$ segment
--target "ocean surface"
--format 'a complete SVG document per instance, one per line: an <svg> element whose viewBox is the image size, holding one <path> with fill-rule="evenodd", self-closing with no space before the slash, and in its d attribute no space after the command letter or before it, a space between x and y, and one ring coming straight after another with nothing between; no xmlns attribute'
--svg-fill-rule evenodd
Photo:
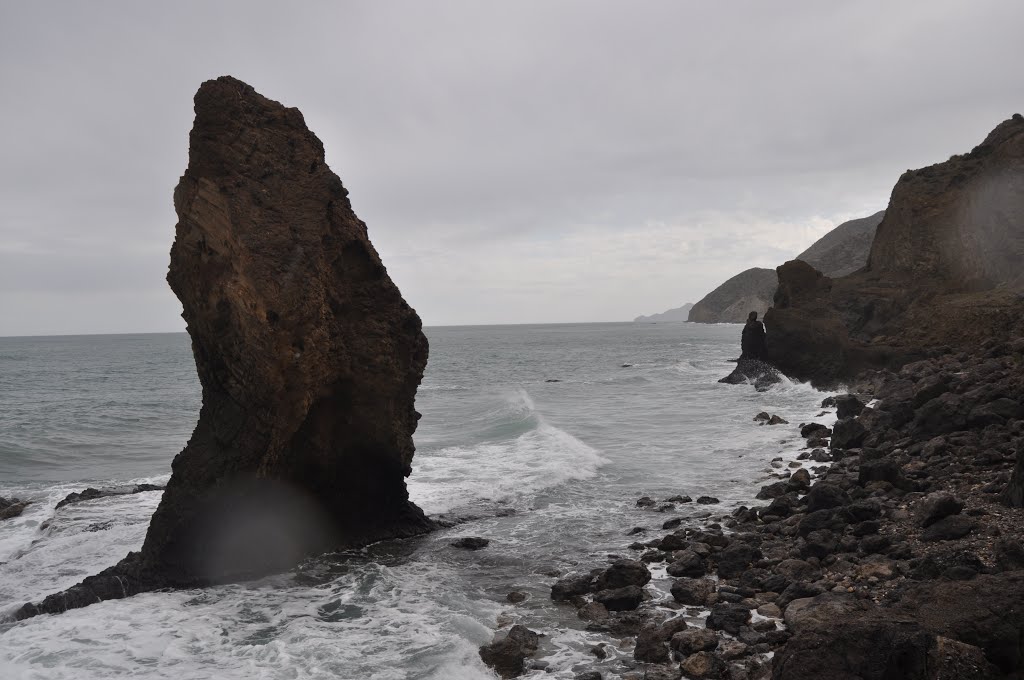
<svg viewBox="0 0 1024 680"><path fill-rule="evenodd" d="M500 624L518 622L545 633L539 657L550 666L536 677L566 678L583 669L618 669L631 651L609 647L610 657L599 663L587 649L609 638L586 631L572 608L549 600L554 574L606 564L609 555L631 555L626 531L635 525L655 529L676 515L693 522L750 503L761 484L801 451L797 424L817 418L824 394L788 381L767 392L715 382L733 368L741 326L624 323L427 328L431 358L416 403L422 413L409 487L412 498L429 514L452 513L476 518L421 539L381 544L352 554L321 558L308 565L332 576L312 586L288 573L249 583L187 591L150 593L18 623L0 622L0 678L218 678L447 679L496 677L479 661L477 646L490 642ZM160 491L113 497L53 509L72 490L167 481L171 459L186 443L198 415L201 394L186 334L133 335L0 338L0 496L33 501L21 517L0 522L0 621L22 604L75 584L140 547ZM663 514L635 507L643 494L659 500L678 494L716 496L718 505L685 504ZM490 547L473 553L448 546L459 536L486 536ZM792 425L758 426L751 418L761 410L781 415ZM651 584L657 597L671 600L663 570ZM506 594L516 589L529 595L521 605L508 604Z"/></svg>

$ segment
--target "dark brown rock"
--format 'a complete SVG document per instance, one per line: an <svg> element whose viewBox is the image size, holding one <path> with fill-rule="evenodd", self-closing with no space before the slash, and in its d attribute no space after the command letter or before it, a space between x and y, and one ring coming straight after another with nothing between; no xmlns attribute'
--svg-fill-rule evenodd
<svg viewBox="0 0 1024 680"><path fill-rule="evenodd" d="M491 644L480 647L479 654L484 663L493 668L503 678L509 678L516 677L522 673L525 659L535 653L539 644L539 638L538 634L521 625L517 624L513 626L505 636L495 640Z"/></svg>
<svg viewBox="0 0 1024 680"><path fill-rule="evenodd" d="M265 98L235 78L224 77L204 83L195 96L195 121L190 137L189 164L173 195L178 221L167 280L182 304L204 396L199 421L187 447L173 459L171 480L153 517L142 549L119 564L117 594L159 587L184 587L242 579L284 569L308 554L423 533L434 526L408 498L404 477L410 474L417 418L413 401L428 355L419 317L402 298L369 240L366 225L355 216L341 181L325 164L323 144L306 126L301 112ZM63 611L66 597L43 601L40 611ZM81 586L103 600L112 586L99 592L86 581Z"/></svg>
<svg viewBox="0 0 1024 680"><path fill-rule="evenodd" d="M894 368L926 357L933 349L975 349L990 339L1005 337L1022 319L1024 278L1020 264L1024 255L1024 118L1017 115L998 125L976 149L933 166L904 173L893 190L887 211L876 232L866 267L845 277L829 278L798 259L777 268L779 282L773 305L764 318L768 334L768 360L787 375L819 385L834 385L869 368Z"/></svg>
<svg viewBox="0 0 1024 680"><path fill-rule="evenodd" d="M0 520L13 518L19 516L30 503L15 498L5 499L0 496Z"/></svg>

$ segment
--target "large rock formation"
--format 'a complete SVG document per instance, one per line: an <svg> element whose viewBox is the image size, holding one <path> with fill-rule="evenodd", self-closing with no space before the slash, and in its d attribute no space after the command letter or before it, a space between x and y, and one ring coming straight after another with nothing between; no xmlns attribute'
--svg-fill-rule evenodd
<svg viewBox="0 0 1024 680"><path fill-rule="evenodd" d="M771 304L777 285L777 275L772 269L750 268L729 279L696 303L690 311L688 320L692 322L705 323L744 323L750 311L757 311L760 317Z"/></svg>
<svg viewBox="0 0 1024 680"><path fill-rule="evenodd" d="M772 304L779 280L775 271L754 267L734 276L694 305L688 320L703 323L744 323L750 311L757 311L761 317ZM810 264L821 272L833 277L844 276L865 267L876 230L885 213L881 211L873 215L842 223L813 244L796 258Z"/></svg>
<svg viewBox="0 0 1024 680"><path fill-rule="evenodd" d="M779 284L774 306L764 318L769 334L769 359L787 374L822 385L833 384L870 367L896 366L949 349L974 348L992 338L1007 338L1024 314L1024 268L1019 267L1024 255L1024 118L1017 115L996 127L983 143L970 152L933 166L905 173L894 188L887 212L877 231L865 269L835 280L796 260L778 268Z"/></svg>
<svg viewBox="0 0 1024 680"><path fill-rule="evenodd" d="M35 606L27 604L18 616L57 611L152 588L190 586L242 579L286 568L307 554L425 532L433 525L409 500L404 479L410 472L417 418L413 400L427 360L427 344L417 313L406 304L367 237L366 226L354 214L341 181L325 164L323 144L306 126L301 112L260 96L251 86L227 76L204 83L196 94L188 167L173 195L178 218L168 280L183 306L203 393L199 422L187 446L173 461L171 477L140 552L130 554L117 566Z"/></svg>

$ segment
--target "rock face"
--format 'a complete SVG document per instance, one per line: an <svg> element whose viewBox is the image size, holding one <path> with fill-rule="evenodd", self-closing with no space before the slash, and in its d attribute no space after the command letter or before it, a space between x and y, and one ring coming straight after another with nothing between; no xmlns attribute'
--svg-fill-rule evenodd
<svg viewBox="0 0 1024 680"><path fill-rule="evenodd" d="M756 311L761 317L771 304L778 281L776 273L771 269L751 268L729 279L695 304L690 311L688 320L692 322L707 323L744 323L750 311Z"/></svg>
<svg viewBox="0 0 1024 680"><path fill-rule="evenodd" d="M769 360L788 375L820 385L834 384L870 368L893 368L944 351L976 348L989 338L1012 336L1024 313L1024 270L1018 265L1024 255L1024 118L1017 115L996 127L972 152L930 167L905 173L896 184L864 269L841 279L826 277L805 262L791 261L778 268L779 285L773 309L764 317L769 336Z"/></svg>
<svg viewBox="0 0 1024 680"><path fill-rule="evenodd" d="M115 568L37 606L27 605L19 617L153 588L192 586L247 578L288 567L307 554L428 532L433 524L409 501L404 478L410 473L417 414L413 402L426 363L428 347L417 313L404 301L368 239L366 227L353 212L341 181L325 164L323 143L307 128L301 113L264 97L233 77L204 82L195 96L195 121L190 137L189 164L173 195L178 221L167 280L183 305L204 398L198 424L186 448L173 459L171 476L140 553L132 553Z"/></svg>
<svg viewBox="0 0 1024 680"><path fill-rule="evenodd" d="M689 313L694 305L693 303L686 303L680 307L667 310L667 311L646 316L642 315L635 318L633 322L642 323L673 322L688 321Z"/></svg>

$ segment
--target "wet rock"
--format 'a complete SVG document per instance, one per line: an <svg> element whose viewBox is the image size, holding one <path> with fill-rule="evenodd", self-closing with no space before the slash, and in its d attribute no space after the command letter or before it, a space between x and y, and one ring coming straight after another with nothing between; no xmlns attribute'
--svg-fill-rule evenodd
<svg viewBox="0 0 1024 680"><path fill-rule="evenodd" d="M509 631L507 635L496 640L490 644L481 647L479 653L483 662L492 668L503 678L512 678L522 674L525 660L536 652L539 644L539 635L522 625L516 624Z"/></svg>
<svg viewBox="0 0 1024 680"><path fill-rule="evenodd" d="M528 598L527 594L520 591L510 591L506 596L507 601L513 604L517 604L523 602Z"/></svg>
<svg viewBox="0 0 1024 680"><path fill-rule="evenodd" d="M662 529L665 530L673 529L679 527L682 523L682 518L677 517L666 521L662 524Z"/></svg>
<svg viewBox="0 0 1024 680"><path fill-rule="evenodd" d="M768 421L772 416L768 413L762 411L755 415L753 419L755 422L764 423Z"/></svg>
<svg viewBox="0 0 1024 680"><path fill-rule="evenodd" d="M649 663L667 663L670 659L669 641L675 635L690 628L683 617L676 617L660 625L645 626L638 635L634 651L634 658L638 661Z"/></svg>
<svg viewBox="0 0 1024 680"><path fill-rule="evenodd" d="M806 439L814 437L829 437L831 434L831 429L824 425L816 422L811 422L802 426L800 430L800 435Z"/></svg>
<svg viewBox="0 0 1024 680"><path fill-rule="evenodd" d="M643 591L641 587L634 585L630 585L620 588L601 590L595 593L594 601L604 605L610 611L628 611L636 609L640 605L643 600Z"/></svg>
<svg viewBox="0 0 1024 680"><path fill-rule="evenodd" d="M784 618L786 625L792 632L797 633L807 630L816 630L828 626L833 620L846 620L855 614L866 610L867 606L863 601L850 594L841 594L828 592L809 598L801 598L794 600L787 605Z"/></svg>
<svg viewBox="0 0 1024 680"><path fill-rule="evenodd" d="M728 579L736 578L754 562L762 558L762 554L760 550L752 546L740 543L733 543L720 552L717 557L717 572L720 577Z"/></svg>
<svg viewBox="0 0 1024 680"><path fill-rule="evenodd" d="M641 680L680 680L682 677L682 672L679 668L671 666L656 666L646 669ZM631 680L627 674L623 676L623 680Z"/></svg>
<svg viewBox="0 0 1024 680"><path fill-rule="evenodd" d="M490 542L489 539L478 537L461 537L450 543L451 546L455 548L469 550L473 551L482 549L488 546Z"/></svg>
<svg viewBox="0 0 1024 680"><path fill-rule="evenodd" d="M756 495L756 498L762 500L768 500L780 497L788 491L788 482L780 481L762 487ZM809 475L808 477L808 485L809 483Z"/></svg>
<svg viewBox="0 0 1024 680"><path fill-rule="evenodd" d="M636 506L643 508L655 507L657 504L655 500L645 495L636 501Z"/></svg>
<svg viewBox="0 0 1024 680"><path fill-rule="evenodd" d="M642 586L651 581L651 574L648 568L641 562L632 560L617 560L603 572L599 576L595 586L597 590L616 589L631 585Z"/></svg>
<svg viewBox="0 0 1024 680"><path fill-rule="evenodd" d="M149 484L140 484L128 489L104 489L102 490L90 487L80 492L72 492L56 504L55 509L59 509L71 504L108 497L133 494L151 491L163 491L167 487Z"/></svg>
<svg viewBox="0 0 1024 680"><path fill-rule="evenodd" d="M709 496L699 496L696 501L697 504L705 505L716 504L720 503L719 499L715 497Z"/></svg>
<svg viewBox="0 0 1024 680"><path fill-rule="evenodd" d="M804 560L796 559L786 559L773 567L773 571L783 576L791 582L796 581L807 581L820 576L820 570Z"/></svg>
<svg viewBox="0 0 1024 680"><path fill-rule="evenodd" d="M777 425L788 424L790 422L777 415L772 415L770 419L768 420L767 425Z"/></svg>
<svg viewBox="0 0 1024 680"><path fill-rule="evenodd" d="M719 646L719 636L712 630L705 628L690 628L672 636L670 644L672 651L683 658L702 651L713 651Z"/></svg>
<svg viewBox="0 0 1024 680"><path fill-rule="evenodd" d="M577 610L577 617L585 621L596 622L602 622L610 619L610 614L607 608L602 604L598 602L590 602Z"/></svg>
<svg viewBox="0 0 1024 680"><path fill-rule="evenodd" d="M603 680L603 676L601 672L597 671L584 671L574 675L574 680Z"/></svg>
<svg viewBox="0 0 1024 680"><path fill-rule="evenodd" d="M682 605L701 606L706 606L716 589L715 582L705 578L679 578L671 585L671 594L674 600Z"/></svg>
<svg viewBox="0 0 1024 680"><path fill-rule="evenodd" d="M747 625L751 618L751 611L745 606L740 604L722 603L713 606L706 623L707 628L714 630L722 630L733 635L737 635L741 626Z"/></svg>
<svg viewBox="0 0 1024 680"><path fill-rule="evenodd" d="M679 551L673 555L674 561L665 569L670 576L679 577L701 577L706 573L707 569L706 560L691 549L687 549Z"/></svg>
<svg viewBox="0 0 1024 680"><path fill-rule="evenodd" d="M823 588L814 583L799 581L794 581L780 594L777 600L777 604L781 609L786 610L793 601L800 599L816 597L824 592Z"/></svg>
<svg viewBox="0 0 1024 680"><path fill-rule="evenodd" d="M552 584L551 599L555 601L565 601L570 599L575 596L587 594L594 591L594 579L588 574L575 574L561 579Z"/></svg>
<svg viewBox="0 0 1024 680"><path fill-rule="evenodd" d="M802 491L811 487L811 479L810 474L806 469L802 468L795 471L788 481L787 486L788 488Z"/></svg>
<svg viewBox="0 0 1024 680"><path fill-rule="evenodd" d="M837 421L834 425L831 440L831 447L834 449L851 449L859 447L864 441L867 431L860 421L851 417Z"/></svg>
<svg viewBox="0 0 1024 680"><path fill-rule="evenodd" d="M937 492L927 495L916 504L915 513L919 526L927 527L948 516L960 514L965 504L948 492Z"/></svg>
<svg viewBox="0 0 1024 680"><path fill-rule="evenodd" d="M16 498L5 499L0 496L0 520L13 518L19 516L30 503Z"/></svg>
<svg viewBox="0 0 1024 680"><path fill-rule="evenodd" d="M862 487L872 482L882 481L890 483L896 488L908 490L913 487L913 483L905 478L899 465L893 461L882 459L862 462L859 468L858 482Z"/></svg>
<svg viewBox="0 0 1024 680"><path fill-rule="evenodd" d="M848 394L836 396L836 411L837 419L842 420L846 418L859 416L863 411L865 407L865 403L856 395Z"/></svg>
<svg viewBox="0 0 1024 680"><path fill-rule="evenodd" d="M681 665L682 672L688 676L701 679L708 678L716 679L725 677L728 668L726 663L719 657L709 652L698 652L684 659Z"/></svg>
<svg viewBox="0 0 1024 680"><path fill-rule="evenodd" d="M808 512L814 512L818 510L835 508L846 505L850 503L850 497L844 490L833 484L826 482L821 482L811 487L805 498Z"/></svg>

